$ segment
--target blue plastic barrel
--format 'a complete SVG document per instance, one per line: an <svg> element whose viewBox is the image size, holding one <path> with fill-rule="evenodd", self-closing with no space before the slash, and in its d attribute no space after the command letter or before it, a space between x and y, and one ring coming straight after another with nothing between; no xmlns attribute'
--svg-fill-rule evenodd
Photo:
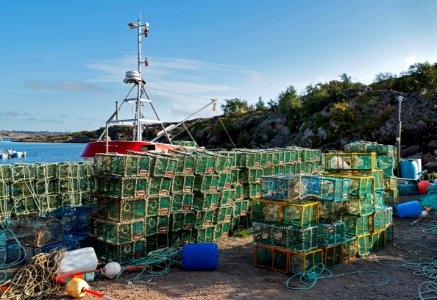
<svg viewBox="0 0 437 300"><path fill-rule="evenodd" d="M216 243L197 243L195 244L188 244L183 246L181 254L182 261L182 265L185 270L215 270L218 265L218 249Z"/></svg>
<svg viewBox="0 0 437 300"><path fill-rule="evenodd" d="M397 213L400 218L405 217L414 216L418 216L422 213L422 208L419 202L420 201L409 201L411 202L407 202L400 204L396 204L396 209Z"/></svg>
<svg viewBox="0 0 437 300"><path fill-rule="evenodd" d="M418 167L417 163L413 160L407 160L402 160L400 163L401 178L406 178L417 179L418 177Z"/></svg>

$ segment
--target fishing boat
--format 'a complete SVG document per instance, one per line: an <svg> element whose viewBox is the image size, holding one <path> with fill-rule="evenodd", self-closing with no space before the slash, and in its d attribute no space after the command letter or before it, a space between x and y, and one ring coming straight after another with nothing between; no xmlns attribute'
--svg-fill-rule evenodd
<svg viewBox="0 0 437 300"><path fill-rule="evenodd" d="M182 146L173 142L169 131L182 127L187 130L184 122L202 110L211 105L215 104L216 99L211 99L211 102L201 108L180 122L166 127L159 117L150 97L149 96L146 89L146 82L142 77L142 66L148 66L149 62L147 58L143 59L141 55L142 36L147 37L149 32L149 23L142 24L140 19L137 23L129 23L128 25L131 30L136 30L138 36L137 41L137 71L127 71L123 82L132 86L126 98L119 104L116 101L116 109L106 122L105 129L97 141L88 143L81 155L82 158L91 159L98 153L115 153L124 154L128 151L147 152L145 151L167 152L171 149L178 148ZM108 133L110 126L118 126L116 125L132 126L132 140L110 140ZM158 124L162 129L153 140L146 141L142 138L144 127L150 124ZM129 104L134 105L134 117L125 119L119 119L121 109ZM156 119L145 119L141 107L149 105ZM158 142L164 138L166 142ZM194 141L193 147L197 147ZM137 94L132 97L131 94Z"/></svg>

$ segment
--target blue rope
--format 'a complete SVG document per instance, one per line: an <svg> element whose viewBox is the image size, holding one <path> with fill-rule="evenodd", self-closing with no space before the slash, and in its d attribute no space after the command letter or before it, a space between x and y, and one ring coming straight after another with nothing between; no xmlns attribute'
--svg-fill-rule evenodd
<svg viewBox="0 0 437 300"><path fill-rule="evenodd" d="M344 276L348 275L363 274L377 274L382 275L386 280L382 283L371 284L374 286L381 286L385 285L389 283L389 277L384 273L377 271L359 271L349 272L337 274L333 274L330 269L325 268L323 264L319 264L305 272L297 273L292 276L287 280L285 284L287 289L304 291L312 289L316 284L319 279L326 279ZM296 279L302 287L290 286L290 282Z"/></svg>

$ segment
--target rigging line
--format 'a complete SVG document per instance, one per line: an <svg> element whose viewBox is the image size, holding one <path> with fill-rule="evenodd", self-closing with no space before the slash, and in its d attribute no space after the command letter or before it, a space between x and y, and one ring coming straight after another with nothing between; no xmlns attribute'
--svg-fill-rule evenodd
<svg viewBox="0 0 437 300"><path fill-rule="evenodd" d="M225 126L221 118L219 116L218 118L224 129L234 148L234 149L237 148L232 139Z"/></svg>
<svg viewBox="0 0 437 300"><path fill-rule="evenodd" d="M149 89L170 93L183 96L191 97L209 101L212 99L204 97L203 97L192 95L182 93L178 92L170 91L171 90L160 89L149 87L147 88Z"/></svg>
<svg viewBox="0 0 437 300"><path fill-rule="evenodd" d="M198 144L194 138L191 133L188 129L185 123L186 122L183 122L183 126L185 130L197 147L198 145Z"/></svg>
<svg viewBox="0 0 437 300"><path fill-rule="evenodd" d="M172 141L164 125L160 119L151 101L149 103L157 119L160 123L162 128L164 131L164 133L170 144L172 144ZM142 89L148 100L149 99L150 101L150 98L147 92L144 87Z"/></svg>

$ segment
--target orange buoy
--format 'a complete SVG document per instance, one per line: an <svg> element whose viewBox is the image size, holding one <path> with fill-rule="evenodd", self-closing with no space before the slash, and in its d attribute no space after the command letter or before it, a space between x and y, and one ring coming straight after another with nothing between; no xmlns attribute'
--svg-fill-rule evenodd
<svg viewBox="0 0 437 300"><path fill-rule="evenodd" d="M420 181L418 184L418 190L420 194L426 194L427 190L428 187L432 185L430 182L423 180L425 181Z"/></svg>

